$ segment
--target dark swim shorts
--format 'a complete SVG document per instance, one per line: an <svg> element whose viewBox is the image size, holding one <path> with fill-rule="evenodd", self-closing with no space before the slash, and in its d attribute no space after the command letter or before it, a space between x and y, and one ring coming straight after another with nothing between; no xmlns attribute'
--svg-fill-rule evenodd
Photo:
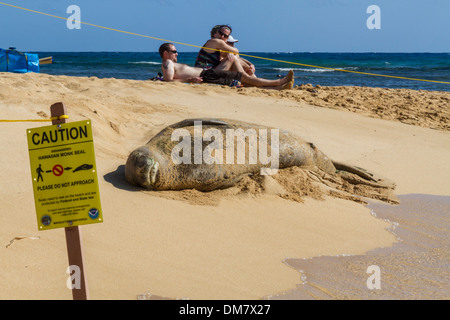
<svg viewBox="0 0 450 320"><path fill-rule="evenodd" d="M203 70L200 76L203 80L203 82L207 83L211 83L225 85L232 85L230 84L234 81L233 80L241 81L242 73L233 71L229 71L210 69L206 69L208 70Z"/></svg>

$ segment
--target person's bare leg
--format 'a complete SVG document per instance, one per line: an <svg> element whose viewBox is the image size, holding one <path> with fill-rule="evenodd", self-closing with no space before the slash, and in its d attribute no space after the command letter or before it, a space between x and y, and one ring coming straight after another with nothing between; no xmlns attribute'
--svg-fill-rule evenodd
<svg viewBox="0 0 450 320"><path fill-rule="evenodd" d="M232 63L231 68L232 68L242 73L241 81L244 85L248 86L265 87L272 87L276 89L283 89L288 88L293 86L294 74L292 70L289 71L288 75L281 79L274 80L270 80L256 77L250 76L244 71L242 66L237 59L227 59ZM292 85L289 84L292 82Z"/></svg>
<svg viewBox="0 0 450 320"><path fill-rule="evenodd" d="M288 90L293 89L294 85L294 81L293 80L291 81L286 83L282 85L276 86L270 87L272 86L266 86L260 88L265 89L283 90Z"/></svg>
<svg viewBox="0 0 450 320"><path fill-rule="evenodd" d="M293 71L291 70L288 75L281 79L273 80L271 80L260 78L248 76L246 73L242 73L241 82L245 85L249 86L264 87L273 87L276 89L286 89L290 86L291 89L294 81L293 77L294 77Z"/></svg>
<svg viewBox="0 0 450 320"><path fill-rule="evenodd" d="M234 61L231 61L227 59L228 60L223 60L220 64L215 67L214 69L218 70L227 71L235 71Z"/></svg>
<svg viewBox="0 0 450 320"><path fill-rule="evenodd" d="M230 71L236 71L247 74L250 77L256 78L258 77L254 74L250 74L247 72L245 70L240 60L239 60L235 63L231 63ZM236 65L238 64L243 68L237 68ZM242 70L237 70L240 69Z"/></svg>

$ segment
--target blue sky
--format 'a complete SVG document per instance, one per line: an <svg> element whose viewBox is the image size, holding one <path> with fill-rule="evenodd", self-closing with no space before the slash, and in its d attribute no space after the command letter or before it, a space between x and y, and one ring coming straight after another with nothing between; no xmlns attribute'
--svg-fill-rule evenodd
<svg viewBox="0 0 450 320"><path fill-rule="evenodd" d="M77 5L81 11L81 21L89 23L183 43L201 46L209 37L209 30L216 24L230 24L233 28L233 36L240 40L237 47L244 52L450 52L450 0L444 0L232 0L222 1L200 0L35 0L0 0L6 3L67 18L71 15L65 12L70 5ZM0 49L13 46L22 51L131 51L143 52L157 51L161 41L101 29L81 24L81 29L68 29L64 20L29 12L0 4ZM380 10L380 29L368 29L366 22L373 15L366 12L370 5L377 5ZM198 51L198 48L177 44L178 51Z"/></svg>

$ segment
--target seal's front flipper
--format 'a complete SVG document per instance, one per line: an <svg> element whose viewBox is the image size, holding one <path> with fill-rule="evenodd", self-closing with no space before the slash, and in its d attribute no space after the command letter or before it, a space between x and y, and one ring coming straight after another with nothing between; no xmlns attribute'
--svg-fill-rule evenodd
<svg viewBox="0 0 450 320"><path fill-rule="evenodd" d="M249 173L246 173L234 176L227 177L229 176L222 177L219 179L212 180L210 181L206 181L194 187L197 190L205 192L216 190L225 189L229 188L235 185L239 182L244 178L244 177L252 175Z"/></svg>

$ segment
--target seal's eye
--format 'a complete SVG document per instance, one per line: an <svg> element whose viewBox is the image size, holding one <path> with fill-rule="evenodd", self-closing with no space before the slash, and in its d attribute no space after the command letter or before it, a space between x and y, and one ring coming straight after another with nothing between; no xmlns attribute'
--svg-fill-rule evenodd
<svg viewBox="0 0 450 320"><path fill-rule="evenodd" d="M152 159L145 156L141 156L136 159L136 168L140 169L145 168L148 164L148 160L152 161Z"/></svg>
<svg viewBox="0 0 450 320"><path fill-rule="evenodd" d="M149 177L149 173L153 164L153 160L152 159L147 157L148 156L141 156L136 158L135 167L136 177L137 181L136 182L140 185L146 187L150 184Z"/></svg>

